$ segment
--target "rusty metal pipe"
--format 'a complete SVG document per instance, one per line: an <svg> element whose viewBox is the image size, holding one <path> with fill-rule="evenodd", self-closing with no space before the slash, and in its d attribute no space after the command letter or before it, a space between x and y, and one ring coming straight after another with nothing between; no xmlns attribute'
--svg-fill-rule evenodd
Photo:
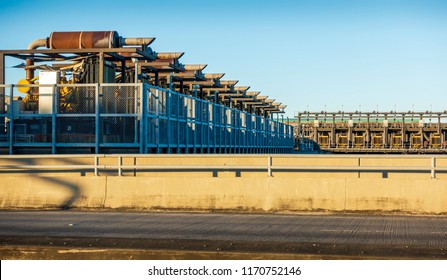
<svg viewBox="0 0 447 280"><path fill-rule="evenodd" d="M46 39L38 39L34 41L29 44L27 49L29 50L33 50L38 48L41 47L48 47L48 38L44 38Z"/></svg>
<svg viewBox="0 0 447 280"><path fill-rule="evenodd" d="M25 67L26 75L26 79L29 80L33 79L34 77L34 67L33 69L34 63L34 59L30 58L28 59L26 59L26 69ZM33 50L38 48L41 47L48 47L48 38L44 38L46 39L38 39L34 41L29 44L27 49L29 50Z"/></svg>
<svg viewBox="0 0 447 280"><path fill-rule="evenodd" d="M141 38L123 38L115 31L77 31L75 32L52 32L49 38L49 47L52 49L73 49L96 48L115 48L132 45L150 45L156 38L143 37Z"/></svg>
<svg viewBox="0 0 447 280"><path fill-rule="evenodd" d="M74 49L97 48L118 48L123 46L136 45L142 45L142 46L151 44L156 38L124 38L119 36L118 32L114 31L76 31L74 32L52 32L48 38L35 40L28 47L28 49L36 49L40 47L46 47L52 49ZM32 58L26 60L26 78L29 80L34 78L34 70L33 68L34 62Z"/></svg>
<svg viewBox="0 0 447 280"><path fill-rule="evenodd" d="M49 38L49 47L52 49L73 49L96 48L110 48L119 47L119 34L115 31L77 31L75 32L52 32Z"/></svg>
<svg viewBox="0 0 447 280"><path fill-rule="evenodd" d="M155 39L155 38L146 37L136 38L126 38L120 37L120 46L129 46L144 45L148 45L152 43Z"/></svg>

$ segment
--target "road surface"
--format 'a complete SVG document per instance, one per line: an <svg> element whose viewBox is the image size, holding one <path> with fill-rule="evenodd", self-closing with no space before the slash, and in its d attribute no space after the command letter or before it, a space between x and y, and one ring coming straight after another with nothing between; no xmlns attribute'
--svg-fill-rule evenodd
<svg viewBox="0 0 447 280"><path fill-rule="evenodd" d="M423 217L417 216L334 215L304 215L211 213L135 212L87 212L71 210L67 211L0 211L0 257L5 258L26 258L16 251L35 247L37 251L52 248L58 248L50 258L65 258L57 254L63 249L78 250L88 249L107 250L136 250L164 252L184 252L218 253L224 258L223 254L245 253L271 256L277 253L285 258L336 258L447 259L447 218L438 216ZM181 258L199 258L198 256L190 255ZM97 254L91 258L104 258ZM140 258L151 258L148 254ZM34 258L48 258L42 255ZM84 254L79 258L89 258ZM116 258L126 258L125 254ZM115 258L106 254L106 258Z"/></svg>

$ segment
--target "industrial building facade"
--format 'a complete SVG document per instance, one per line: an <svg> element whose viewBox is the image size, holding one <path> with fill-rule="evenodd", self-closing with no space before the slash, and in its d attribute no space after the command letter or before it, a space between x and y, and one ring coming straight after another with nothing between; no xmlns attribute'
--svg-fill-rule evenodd
<svg viewBox="0 0 447 280"><path fill-rule="evenodd" d="M297 145L301 150L312 150L319 149L330 152L339 153L447 153L447 112L426 112L305 112L297 113L297 122L295 126Z"/></svg>
<svg viewBox="0 0 447 280"><path fill-rule="evenodd" d="M256 92L248 92L249 86L236 86L237 81L222 81L223 74L205 74L201 72L207 65L183 65L178 60L184 53L155 53L148 46L154 38L121 38L115 31L107 32L54 32L47 38L33 41L27 50L0 51L0 152L5 153L154 153L289 153L294 149L293 127L274 120L274 116L283 112L285 106ZM9 57L27 62L18 66L25 69L26 77L17 84L5 85L5 60Z"/></svg>

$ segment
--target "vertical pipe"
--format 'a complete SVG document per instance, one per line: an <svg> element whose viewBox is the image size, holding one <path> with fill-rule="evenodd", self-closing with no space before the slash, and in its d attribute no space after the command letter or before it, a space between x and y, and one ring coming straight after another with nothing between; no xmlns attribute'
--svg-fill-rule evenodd
<svg viewBox="0 0 447 280"><path fill-rule="evenodd" d="M155 72L155 86L158 87L159 85L159 73L157 72Z"/></svg>
<svg viewBox="0 0 447 280"><path fill-rule="evenodd" d="M34 58L28 58L30 59L26 59L26 75L26 79L29 81L33 79L34 77L34 67L33 69L34 63Z"/></svg>
<svg viewBox="0 0 447 280"><path fill-rule="evenodd" d="M99 54L99 70L98 79L97 83L102 84L104 83L104 53L102 50Z"/></svg>
<svg viewBox="0 0 447 280"><path fill-rule="evenodd" d="M134 83L137 84L138 84L139 70L138 59L134 58L132 58L132 62L133 62L135 66L134 73Z"/></svg>
<svg viewBox="0 0 447 280"><path fill-rule="evenodd" d="M126 83L126 60L124 59L122 60L121 61L121 81L122 83Z"/></svg>
<svg viewBox="0 0 447 280"><path fill-rule="evenodd" d="M168 80L169 90L173 90L173 82L172 84L173 75L171 72L168 77L167 76Z"/></svg>
<svg viewBox="0 0 447 280"><path fill-rule="evenodd" d="M183 93L184 83L184 81L182 80L180 80L179 87L180 87L178 92Z"/></svg>

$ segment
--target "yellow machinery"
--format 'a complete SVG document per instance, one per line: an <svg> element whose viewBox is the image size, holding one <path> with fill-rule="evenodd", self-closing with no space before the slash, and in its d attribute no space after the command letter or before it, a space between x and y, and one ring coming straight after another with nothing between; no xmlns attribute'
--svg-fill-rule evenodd
<svg viewBox="0 0 447 280"><path fill-rule="evenodd" d="M410 147L413 149L418 149L422 148L422 135L418 134L412 134L410 138Z"/></svg>
<svg viewBox="0 0 447 280"><path fill-rule="evenodd" d="M440 149L441 147L441 135L438 133L434 133L430 134L430 148L436 149Z"/></svg>
<svg viewBox="0 0 447 280"><path fill-rule="evenodd" d="M400 135L395 135L395 134L391 136L391 148L402 148L402 136Z"/></svg>
<svg viewBox="0 0 447 280"><path fill-rule="evenodd" d="M347 148L348 146L348 139L347 135L343 134L339 134L337 138L337 147L340 148Z"/></svg>
<svg viewBox="0 0 447 280"><path fill-rule="evenodd" d="M447 111L439 112L425 111L413 112L415 111L399 112L394 111L388 112L380 112L376 111L368 112L356 112L335 111L331 112L321 111L314 112L304 111L296 115L297 119L297 133L305 135L314 135L316 132L324 134L329 134L330 142L335 147L330 147L325 151L336 153L360 153L364 152L379 153L416 153L420 154L427 153L447 154ZM313 121L317 119L319 120L318 129Z"/></svg>
<svg viewBox="0 0 447 280"><path fill-rule="evenodd" d="M68 85L73 85L79 82L78 76L73 73L71 78L67 79L66 72L68 70L72 70L74 66L70 66L72 67L65 68L61 71L56 71L60 76L58 83L62 85L66 84L67 86L56 86L59 93L59 101L58 99L60 113L67 113L74 112L76 109L78 99L75 93L80 89L77 87L70 86ZM24 103L25 111L37 111L39 103L39 89L37 86L33 87L33 85L38 85L39 76L32 79L22 79L18 81L18 91L27 94L22 100Z"/></svg>
<svg viewBox="0 0 447 280"><path fill-rule="evenodd" d="M372 148L383 148L384 145L383 136L379 134L375 134L377 135L372 135L371 140L371 142Z"/></svg>
<svg viewBox="0 0 447 280"><path fill-rule="evenodd" d="M32 87L32 85L38 85L37 81L40 77L36 77L30 80L26 79L22 79L18 81L18 87L17 87L19 92L28 94L22 99L22 101L25 105L25 110L28 111L36 111L38 107L38 88L36 87Z"/></svg>
<svg viewBox="0 0 447 280"><path fill-rule="evenodd" d="M356 148L364 148L365 146L365 136L363 135L355 135L353 139L353 147Z"/></svg>
<svg viewBox="0 0 447 280"><path fill-rule="evenodd" d="M321 148L328 148L329 146L329 137L326 135L319 135L318 139L318 143Z"/></svg>

